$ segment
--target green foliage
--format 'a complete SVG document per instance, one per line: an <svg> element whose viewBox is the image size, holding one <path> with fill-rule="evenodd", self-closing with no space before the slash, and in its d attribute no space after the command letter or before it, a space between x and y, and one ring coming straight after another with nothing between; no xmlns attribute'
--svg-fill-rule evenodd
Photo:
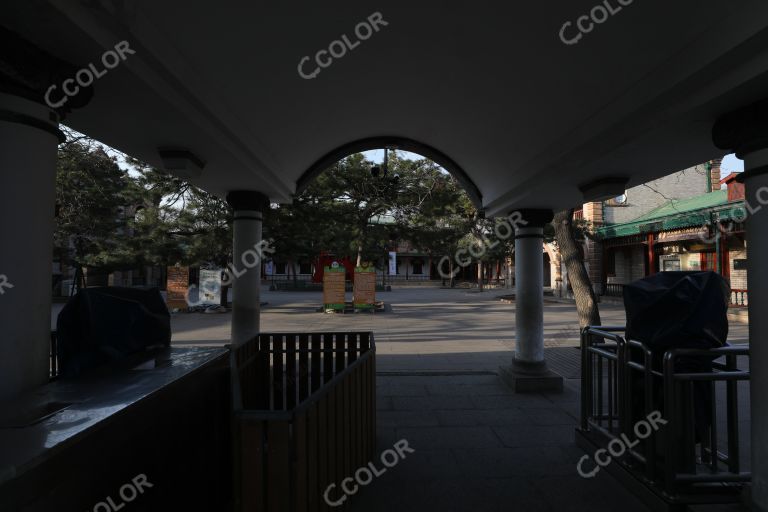
<svg viewBox="0 0 768 512"><path fill-rule="evenodd" d="M101 146L86 138L70 134L69 140L60 146L57 174L57 219L53 245L62 259L77 268L88 267L106 272L143 266L168 266L178 262L184 264L225 266L231 259L232 236L231 231L232 213L226 202L182 180L130 158L126 159L132 172L120 168L115 158L107 154Z"/></svg>
<svg viewBox="0 0 768 512"><path fill-rule="evenodd" d="M202 190L181 179L145 165L135 160L130 160L137 176L133 181L135 194L136 215L130 223L134 234L127 242L131 245L139 263L165 266L180 263L188 265L209 265L223 267L231 260L232 244L232 210L224 200Z"/></svg>
<svg viewBox="0 0 768 512"><path fill-rule="evenodd" d="M101 147L84 137L72 137L60 147L57 179L57 203L59 207L56 234L56 250L79 266L97 267L106 271L177 264L224 267L232 260L232 211L225 201L191 185L187 182L129 158L130 172L120 169L114 157L109 156ZM354 154L338 162L321 174L289 204L274 205L265 213L264 238L270 240L277 256L294 263L313 260L323 251L384 265L387 252L403 240L409 240L416 249L435 257L454 254L457 249L495 238L493 221L483 219L455 179L430 160L408 160L393 151L389 157L386 175L372 176L373 163L360 154ZM503 258L510 249L510 240L497 244L482 255L483 260Z"/></svg>
<svg viewBox="0 0 768 512"><path fill-rule="evenodd" d="M374 261L383 266L386 252L402 240L409 240L417 250L436 256L453 253L481 219L477 211L456 180L432 161L403 159L395 152L390 152L387 175L373 176L371 172L374 163L365 159L362 154L352 155L338 162L320 175L302 192L295 197L293 203L273 208L265 220L265 237L272 238L277 255L288 255L290 261L314 259L322 251L329 251L340 257L346 256L364 261Z"/></svg>
<svg viewBox="0 0 768 512"><path fill-rule="evenodd" d="M80 141L75 141L60 147L56 178L56 195L57 213L54 237L54 250L61 254L70 254L76 267L90 266L108 269L118 268L128 263L132 256L121 242L127 227L124 205L129 201L131 184L126 172L120 169L115 160L100 149L95 149Z"/></svg>

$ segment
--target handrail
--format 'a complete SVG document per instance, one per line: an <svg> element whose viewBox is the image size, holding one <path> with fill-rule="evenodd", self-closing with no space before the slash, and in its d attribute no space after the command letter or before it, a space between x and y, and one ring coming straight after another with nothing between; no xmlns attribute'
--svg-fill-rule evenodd
<svg viewBox="0 0 768 512"><path fill-rule="evenodd" d="M737 368L737 357L750 355L749 347L742 345L706 349L682 348L666 350L661 358L661 368L651 348L641 342L623 337L626 328L597 326L582 328L582 373L581 428L584 432L593 431L611 439L630 435L634 427L632 422L640 416L637 406L639 402L631 398L642 392L642 408L647 416L663 407L663 416L669 423L663 431L655 432L643 442L639 452L629 447L625 453L643 465L646 480L660 485L670 497L677 492L677 486L716 483L736 483L750 481L750 473L740 471L739 450L737 383L750 380L750 371ZM691 402L679 402L694 400L688 387L678 388L686 383L690 386L708 386L713 399L711 403L711 422L703 424L706 433L693 438L693 430ZM726 386L727 454L718 452L716 382L721 382ZM711 360L712 371L696 372L674 369L679 358L698 358ZM695 450L700 444L702 457L707 462L709 470L703 473L696 473ZM613 406L614 396L618 401L618 430L615 429ZM640 372L643 378L639 381L633 376L633 372ZM665 456L663 465L659 465L661 453ZM602 401L606 391L608 395L607 404ZM663 386L661 396L656 386ZM663 474L657 477L659 469Z"/></svg>

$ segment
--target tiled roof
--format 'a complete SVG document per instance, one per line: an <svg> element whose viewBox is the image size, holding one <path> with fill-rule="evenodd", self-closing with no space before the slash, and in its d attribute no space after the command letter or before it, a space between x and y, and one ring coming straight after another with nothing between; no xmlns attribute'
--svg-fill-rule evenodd
<svg viewBox="0 0 768 512"><path fill-rule="evenodd" d="M703 226L712 221L712 214L716 213L719 220L738 218L743 211L743 201L729 203L727 190L720 190L687 199L679 200L673 200L645 214L630 222L604 226L596 230L596 234L602 238L613 238L636 235L643 233L658 232L696 226Z"/></svg>

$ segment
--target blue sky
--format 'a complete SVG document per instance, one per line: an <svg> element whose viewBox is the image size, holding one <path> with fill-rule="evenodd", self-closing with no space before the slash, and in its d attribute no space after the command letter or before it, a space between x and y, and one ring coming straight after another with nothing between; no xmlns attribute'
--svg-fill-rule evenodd
<svg viewBox="0 0 768 512"><path fill-rule="evenodd" d="M744 168L744 164L742 160L738 159L735 155L731 154L724 157L721 170L721 176L726 176L732 172L743 172Z"/></svg>

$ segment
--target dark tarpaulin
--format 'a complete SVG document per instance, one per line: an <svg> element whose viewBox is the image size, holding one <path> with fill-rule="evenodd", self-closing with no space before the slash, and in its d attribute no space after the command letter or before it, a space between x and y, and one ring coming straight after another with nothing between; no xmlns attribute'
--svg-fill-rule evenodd
<svg viewBox="0 0 768 512"><path fill-rule="evenodd" d="M728 334L728 323L727 314L731 287L722 276L713 272L663 272L637 281L624 287L624 302L627 320L627 337L644 343L654 350L663 352L671 348L687 348L704 349L725 346Z"/></svg>
<svg viewBox="0 0 768 512"><path fill-rule="evenodd" d="M678 348L701 349L718 348L726 345L729 328L727 314L730 295L730 284L716 272L663 272L637 281L624 287L624 302L627 321L626 338L642 342L653 351L653 367L661 372L663 354L668 350ZM693 395L694 425L697 442L703 440L712 422L711 403L713 399L709 382L702 381L693 383ZM688 373L710 373L713 369L713 357L679 357L674 371ZM633 381L633 420L638 421L644 418L643 385L642 375ZM660 404L663 397L661 387L655 386L655 400ZM633 350L630 357L637 362L642 362L642 355Z"/></svg>
<svg viewBox="0 0 768 512"><path fill-rule="evenodd" d="M67 303L58 316L57 326L58 355L62 378L73 377L89 370L156 346L169 347L171 338L170 314L158 289L111 287L96 287L81 290Z"/></svg>

